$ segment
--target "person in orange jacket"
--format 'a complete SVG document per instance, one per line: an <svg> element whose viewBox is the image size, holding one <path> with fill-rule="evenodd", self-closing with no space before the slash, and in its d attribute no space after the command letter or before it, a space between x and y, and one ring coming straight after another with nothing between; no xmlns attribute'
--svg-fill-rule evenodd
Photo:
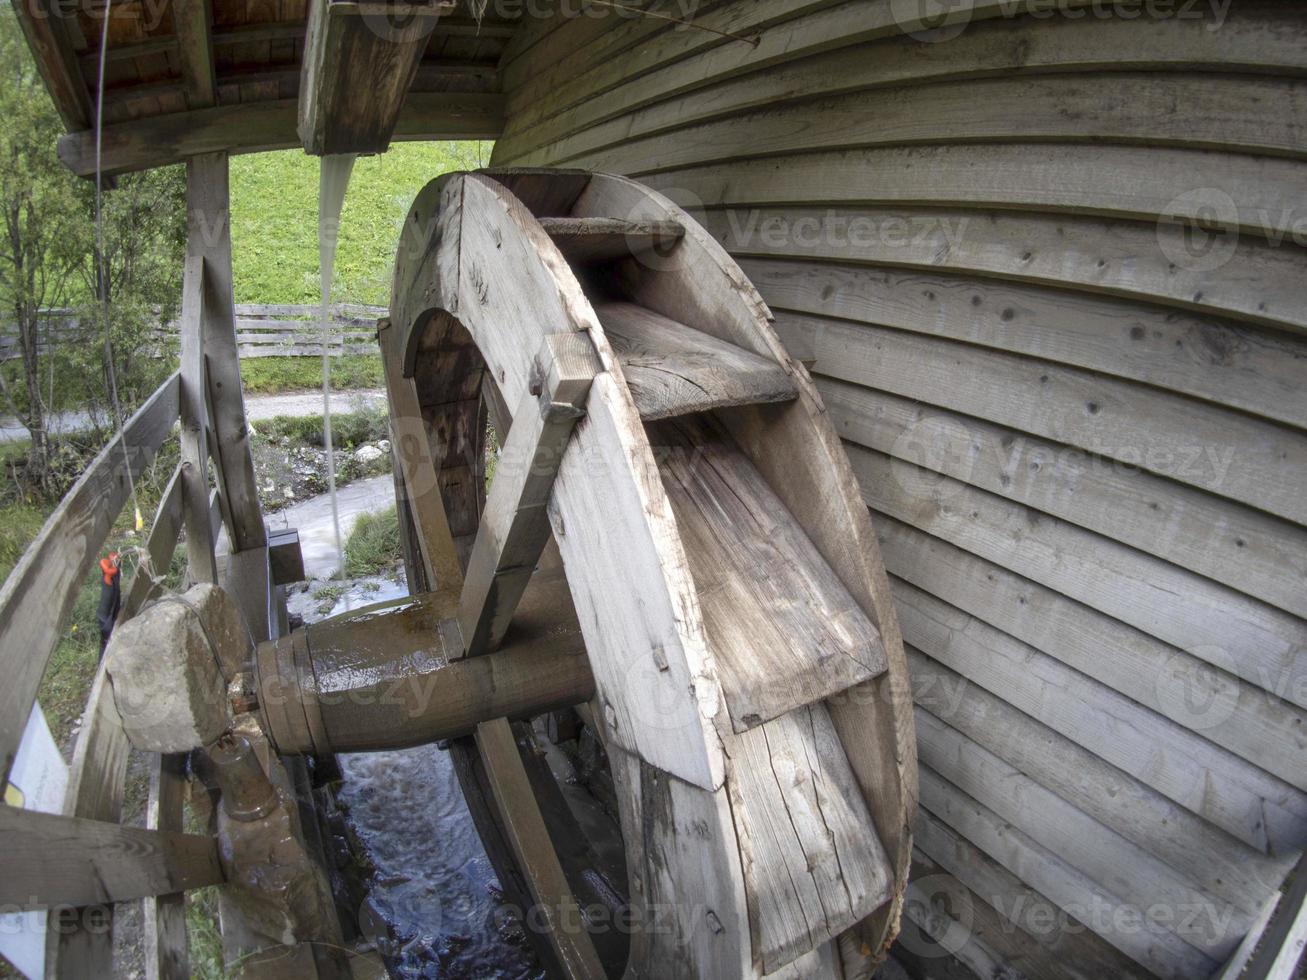
<svg viewBox="0 0 1307 980"><path fill-rule="evenodd" d="M104 653L120 609L120 556L118 552L112 551L98 561L101 574L101 593L97 611L97 618L101 635L100 656Z"/></svg>

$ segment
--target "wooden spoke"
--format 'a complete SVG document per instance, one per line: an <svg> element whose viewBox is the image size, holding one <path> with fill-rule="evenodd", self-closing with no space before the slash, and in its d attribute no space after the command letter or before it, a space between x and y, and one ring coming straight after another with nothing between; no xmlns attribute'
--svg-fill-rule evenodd
<svg viewBox="0 0 1307 980"><path fill-rule="evenodd" d="M499 645L551 533L546 509L568 441L601 363L586 333L555 333L545 338L536 361L539 379L523 397L514 418L516 422L505 442L472 551L458 611L467 655L474 656L493 649Z"/></svg>
<svg viewBox="0 0 1307 980"><path fill-rule="evenodd" d="M510 723L504 717L480 724L476 732L476 743L491 781L500 810L505 816L510 846L528 881L537 914L548 922L548 934L568 977L577 980L601 980L606 976L557 857L524 769Z"/></svg>

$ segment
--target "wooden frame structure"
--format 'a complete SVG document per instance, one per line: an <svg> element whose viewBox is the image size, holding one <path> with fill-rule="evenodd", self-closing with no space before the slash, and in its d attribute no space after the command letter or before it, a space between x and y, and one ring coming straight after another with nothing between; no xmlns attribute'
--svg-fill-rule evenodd
<svg viewBox="0 0 1307 980"><path fill-rule="evenodd" d="M952 4L942 19L900 0L707 0L687 15L668 0L651 0L642 13L464 4L439 14L406 88L387 85L376 129L348 150L406 138L496 138L495 167L580 169L627 175L677 201L727 252L773 312L777 341L805 366L876 530L857 550L883 556L912 679L921 786L899 958L912 972L1045 977L1269 975L1291 970L1302 903L1295 868L1307 839L1307 772L1301 762L1307 719L1307 514L1300 491L1307 468L1307 297L1299 210L1307 191L1307 10L1291 0L1244 0L1229 6L973 0ZM348 76L347 65L304 52L309 10L301 0L246 5L169 2L155 24L124 4L110 32L104 170L113 174L203 155L302 145L303 80ZM460 590L484 500L440 492L469 477L486 411L507 421L519 402L471 387L435 402L395 325L380 331L392 404L425 427L396 434L413 566L427 585ZM76 173L91 174L97 7L53 17L50 0L24 0L18 13L68 131L61 156ZM686 230L666 216L536 205L532 218L569 267L637 244L656 255ZM5 592L0 653L51 643L66 604L29 612L31 599ZM646 317L590 303L602 334L634 343L693 317ZM24 582L66 597L69 584L44 562L24 564ZM491 819L495 793L471 747L464 756ZM632 396L659 398L658 378L622 368ZM121 499L107 481L75 490L74 501ZM81 557L57 536L38 542L43 556ZM30 663L16 673L15 705L35 686ZM807 458L802 444L775 453L779 470ZM24 719L0 712L9 754ZM174 526L186 491L180 477L167 496ZM447 355L474 359L478 346L456 336ZM445 445L473 452L464 470L445 460ZM1135 928L1117 925L1148 909L1171 910ZM500 726L481 741L504 748Z"/></svg>

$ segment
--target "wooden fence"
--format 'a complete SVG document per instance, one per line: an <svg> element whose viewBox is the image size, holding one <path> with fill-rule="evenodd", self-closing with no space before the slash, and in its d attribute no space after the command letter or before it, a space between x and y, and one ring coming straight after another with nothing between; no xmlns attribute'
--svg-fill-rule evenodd
<svg viewBox="0 0 1307 980"><path fill-rule="evenodd" d="M350 304L332 304L330 325L324 330L317 305L275 304L237 304L234 309L239 355L243 358L286 356L320 356L325 345L330 356L377 353L376 321L388 313L385 307ZM82 323L72 310L51 310L43 314L43 318L56 322L42 331L41 346L46 347L51 340L75 342L87 338L86 330L99 329ZM7 323L0 334L0 362L21 356L15 327ZM159 327L159 336L176 339L179 329L178 322L170 322Z"/></svg>
<svg viewBox="0 0 1307 980"><path fill-rule="evenodd" d="M319 318L319 307L308 305L274 305L240 304L235 307L237 339L240 357L299 356L322 355L324 343L330 355L377 353L376 321L387 314L387 308L347 304L332 305L330 325L325 332Z"/></svg>

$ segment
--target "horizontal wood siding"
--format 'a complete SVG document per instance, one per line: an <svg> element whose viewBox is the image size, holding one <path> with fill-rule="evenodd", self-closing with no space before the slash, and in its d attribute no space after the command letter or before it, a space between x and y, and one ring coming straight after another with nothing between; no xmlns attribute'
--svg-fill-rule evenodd
<svg viewBox="0 0 1307 980"><path fill-rule="evenodd" d="M1228 958L1307 843L1307 161L1307 9L1293 0L1249 0L1233 4L1125 5L978 0L948 5L950 20L930 30L905 18L919 5L887 1L742 0L698 5L695 28L647 17L559 17L510 43L502 66L508 119L495 164L581 167L633 175L674 198L728 247L772 307L781 339L811 370L860 480L892 579L913 675L921 766L917 875L906 918L950 942L973 971L1005 966L1027 976L1210 975Z"/></svg>

